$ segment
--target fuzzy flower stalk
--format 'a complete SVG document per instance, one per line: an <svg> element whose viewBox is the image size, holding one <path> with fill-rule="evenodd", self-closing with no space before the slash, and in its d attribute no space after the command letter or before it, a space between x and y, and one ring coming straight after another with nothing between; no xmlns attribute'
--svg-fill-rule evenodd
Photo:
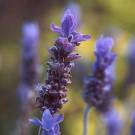
<svg viewBox="0 0 135 135"><path fill-rule="evenodd" d="M89 76L84 79L84 85L83 98L87 105L86 110L84 114L84 135L87 135L87 122L89 111L91 107L94 107L99 110L103 112L104 112L110 107L111 101L111 93L112 83L113 85L112 77L109 71L111 71L110 68L116 57L116 56L112 51L113 43L113 39L109 37L105 37L101 36L97 41L96 43L95 52L96 60L94 64L93 65L93 75Z"/></svg>
<svg viewBox="0 0 135 135"><path fill-rule="evenodd" d="M20 129L20 135L24 135L29 134L29 127L27 123L28 118L29 118L32 111L32 106L34 93L33 88L34 90L34 86L37 82L38 78L38 49L39 33L39 29L37 24L35 23L26 23L23 25L22 32L22 50L21 65L20 84L18 90L19 95L19 99L21 104Z"/></svg>
<svg viewBox="0 0 135 135"><path fill-rule="evenodd" d="M47 128L44 127L44 124L40 124L41 128L44 133L44 135L55 135L60 135L60 131L58 130L57 130L59 126L59 122L55 122L48 117L52 117L52 119L55 119L55 115L59 115L59 116L62 120L60 120L60 123L63 119L61 114L57 114L64 104L68 101L67 96L68 89L67 87L71 82L71 70L74 66L74 62L73 61L82 57L78 54L74 52L76 47L80 45L80 42L84 41L89 39L91 37L88 35L84 35L76 31L77 25L76 18L72 13L70 10L66 10L66 11L61 21L61 27L56 26L53 22L51 25L51 30L59 35L54 44L51 48L49 48L50 59L47 63L48 65L47 74L47 78L44 85L40 91L39 93L39 97L36 98L37 105L43 113L42 117L45 124L48 124L49 127ZM46 115L49 114L49 115L46 119ZM45 120L44 118L45 115ZM35 126L34 122L33 123ZM53 126L50 125L52 124Z"/></svg>

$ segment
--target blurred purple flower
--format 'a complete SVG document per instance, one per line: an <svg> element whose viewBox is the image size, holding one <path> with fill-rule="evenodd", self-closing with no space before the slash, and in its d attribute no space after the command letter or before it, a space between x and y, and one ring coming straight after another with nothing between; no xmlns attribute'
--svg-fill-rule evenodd
<svg viewBox="0 0 135 135"><path fill-rule="evenodd" d="M128 49L126 58L127 68L127 73L125 77L124 81L123 81L120 89L124 91L124 92L121 93L122 97L126 98L127 96L127 91L128 93L130 88L129 87L134 84L135 84L135 69L134 71L135 67L135 39L131 39L128 45Z"/></svg>
<svg viewBox="0 0 135 135"><path fill-rule="evenodd" d="M109 111L105 113L104 112L103 118L105 119L103 119L106 125L107 133L107 135L120 135L121 133L122 125L122 121L119 116L117 112L113 109L109 109L111 110Z"/></svg>
<svg viewBox="0 0 135 135"><path fill-rule="evenodd" d="M103 111L107 111L109 108L110 103L111 105L111 98L112 100L111 94L111 90L113 82L112 71L110 67L111 67L113 62L114 62L116 55L112 52L111 52L113 45L113 39L109 37L105 37L101 36L97 41L96 43L96 47L95 51L96 61L93 66L93 74L92 76L88 76L84 81L84 85L83 98L86 103L91 106L91 105L96 107L98 110Z"/></svg>
<svg viewBox="0 0 135 135"><path fill-rule="evenodd" d="M23 51L23 55L24 57L29 59L30 58L34 56L35 55L37 55L37 50L39 39L39 29L38 24L34 23L26 23L23 25L22 32L22 37Z"/></svg>
<svg viewBox="0 0 135 135"><path fill-rule="evenodd" d="M35 126L41 126L43 130L44 135L60 135L59 124L64 120L64 116L60 114L56 114L52 115L50 111L47 109L43 112L42 116L42 120L41 121L38 119L37 118L33 119L29 119L30 122Z"/></svg>
<svg viewBox="0 0 135 135"><path fill-rule="evenodd" d="M39 28L37 24L35 23L25 23L22 29L22 71L21 75L22 81L23 82L29 85L32 85L36 83L38 78L38 49L39 33Z"/></svg>
<svg viewBox="0 0 135 135"><path fill-rule="evenodd" d="M111 52L113 45L113 39L110 37L104 37L102 36L97 40L96 45L95 53L96 57L96 61L94 66L95 66L96 69L97 67L97 66L101 68L106 68L106 67L111 65L114 60L116 56L113 52Z"/></svg>
<svg viewBox="0 0 135 135"><path fill-rule="evenodd" d="M72 13L71 10L68 9L68 11L67 9L62 19L61 23L61 27L56 26L53 22L51 25L51 30L59 34L60 34L61 37L65 37L68 38L69 42L75 43L76 44L82 41L84 41L90 39L90 36L88 35L84 35L79 33L75 31L77 27L77 22L75 17Z"/></svg>
<svg viewBox="0 0 135 135"><path fill-rule="evenodd" d="M39 67L38 60L38 50L39 32L39 28L37 24L32 22L30 23L25 23L22 28L22 47L21 66L20 83L18 89L18 95L20 96L17 96L19 100L21 105L20 106L21 110L20 115L20 134L23 135L29 134L29 126L27 126L27 121L31 112L32 112L33 104L33 97L35 96L34 87L38 80L39 74L38 65Z"/></svg>

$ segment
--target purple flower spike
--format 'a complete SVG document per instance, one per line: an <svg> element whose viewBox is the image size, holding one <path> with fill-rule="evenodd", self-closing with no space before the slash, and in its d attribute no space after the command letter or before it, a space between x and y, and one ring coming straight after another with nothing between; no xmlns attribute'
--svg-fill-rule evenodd
<svg viewBox="0 0 135 135"><path fill-rule="evenodd" d="M50 111L47 109L43 112L42 119L41 121L38 119L37 118L33 119L29 119L29 120L33 125L37 126L41 126L45 135L47 134L52 135L60 135L59 124L64 120L64 116L60 114L56 114L52 115Z"/></svg>
<svg viewBox="0 0 135 135"><path fill-rule="evenodd" d="M90 36L88 35L84 35L77 32L76 31L77 26L77 22L76 18L68 8L65 12L64 17L62 19L61 24L61 28L57 26L53 23L51 25L51 29L52 31L57 33L62 37L64 37L68 39L68 40L76 45L82 41L84 41L90 39Z"/></svg>
<svg viewBox="0 0 135 135"><path fill-rule="evenodd" d="M33 85L38 82L36 82L38 78L38 50L39 34L39 29L38 24L34 23L28 23L24 24L22 31L22 37L23 35L22 40L22 72L21 74L22 80L25 84L32 85Z"/></svg>
<svg viewBox="0 0 135 135"><path fill-rule="evenodd" d="M39 28L37 23L30 22L28 23L24 23L23 27L22 28L22 41L21 64L20 83L18 89L18 95L20 103L21 110L20 115L20 134L29 134L29 126L25 126L27 125L27 120L33 107L33 97L35 96L34 87L35 85L38 81L39 73L38 54L38 50L39 32ZM36 120L35 120L32 122L36 124Z"/></svg>
<svg viewBox="0 0 135 135"><path fill-rule="evenodd" d="M91 105L97 108L99 111L104 112L108 111L112 102L111 90L113 83L113 70L111 70L112 63L114 62L116 55L112 52L113 43L113 39L109 37L105 37L101 36L97 41L96 43L96 47L95 51L96 61L93 65L93 74L92 76L88 76L84 81L84 90L83 97L86 103L91 106Z"/></svg>
<svg viewBox="0 0 135 135"><path fill-rule="evenodd" d="M61 27L56 26L53 24L51 24L51 30L59 34L59 36L56 40L53 47L50 48L49 51L51 58L48 63L49 69L48 67L47 74L47 79L45 83L45 84L40 92L39 97L37 97L37 105L43 112L45 109L49 109L50 110L52 114L54 114L62 108L64 103L65 104L68 100L67 99L67 94L68 90L67 86L72 82L71 80L72 76L71 75L71 71L73 67L73 61L80 58L81 56L78 54L74 52L76 46L80 45L80 42L83 41L87 40L91 37L88 35L84 35L80 33L76 32L77 22L76 23L76 18L72 13L70 10L66 10L66 11L63 18L62 19L61 23Z"/></svg>
<svg viewBox="0 0 135 135"><path fill-rule="evenodd" d="M41 123L40 121L36 119L30 120L35 126L39 125L42 127L43 131L43 135L60 135L60 130L59 125L63 120L64 119L63 115L57 114L56 114L63 106L68 100L67 97L68 87L66 86L72 82L71 79L72 77L71 72L74 65L73 61L81 57L80 56L80 55L74 52L76 46L80 45L80 42L83 41L87 40L91 37L88 35L84 35L80 33L76 32L77 22L75 17L71 12L70 10L67 10L64 15L61 22L61 27L59 27L52 23L51 26L51 30L59 34L59 36L56 40L53 46L49 48L50 59L47 63L48 67L47 71L47 75L45 83L42 87L37 98L36 99L37 106L43 113ZM40 135L40 131L39 129L39 133Z"/></svg>

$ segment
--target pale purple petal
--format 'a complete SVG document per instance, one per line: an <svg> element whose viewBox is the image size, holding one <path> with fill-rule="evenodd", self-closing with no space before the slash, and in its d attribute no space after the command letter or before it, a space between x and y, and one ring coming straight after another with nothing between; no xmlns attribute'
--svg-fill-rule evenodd
<svg viewBox="0 0 135 135"><path fill-rule="evenodd" d="M61 123L64 119L64 115L59 114L55 114L54 117L54 123L57 124Z"/></svg>
<svg viewBox="0 0 135 135"><path fill-rule="evenodd" d="M68 37L70 33L71 33L75 30L77 22L76 24L76 20L73 14L72 14L70 10L66 10L66 11L63 18L61 23L62 31L64 35L64 36Z"/></svg>
<svg viewBox="0 0 135 135"><path fill-rule="evenodd" d="M109 64L113 64L112 63L115 59L117 55L113 53L110 53L108 56L108 57Z"/></svg>
<svg viewBox="0 0 135 135"><path fill-rule="evenodd" d="M50 27L52 31L57 33L61 35L62 35L62 31L60 27L56 26L53 22L50 26Z"/></svg>
<svg viewBox="0 0 135 135"><path fill-rule="evenodd" d="M67 44L68 42L67 38L61 37L60 37L56 40L56 44L60 45L61 44Z"/></svg>
<svg viewBox="0 0 135 135"><path fill-rule="evenodd" d="M96 43L96 47L95 51L99 53L105 54L109 53L112 49L113 45L113 39L110 37L105 37L101 36L97 41Z"/></svg>
<svg viewBox="0 0 135 135"><path fill-rule="evenodd" d="M60 135L61 134L60 129L60 127L58 123L54 128L54 133L55 131L56 135Z"/></svg>
<svg viewBox="0 0 135 135"><path fill-rule="evenodd" d="M81 57L80 55L75 53L72 53L68 55L66 60L69 61L71 61L77 59Z"/></svg>
<svg viewBox="0 0 135 135"><path fill-rule="evenodd" d="M34 119L29 119L29 122L35 126L40 126L41 125L41 121L37 118L32 118Z"/></svg>
<svg viewBox="0 0 135 135"><path fill-rule="evenodd" d="M54 127L53 118L49 110L48 109L44 111L42 117L42 125L43 129L48 130L52 129L53 125Z"/></svg>
<svg viewBox="0 0 135 135"><path fill-rule="evenodd" d="M72 52L74 49L74 45L70 43L66 44L63 44L63 49L67 52Z"/></svg>
<svg viewBox="0 0 135 135"><path fill-rule="evenodd" d="M85 35L78 33L77 32L75 36L74 34L74 38L73 42L78 42L85 41L90 39L90 36L89 35Z"/></svg>

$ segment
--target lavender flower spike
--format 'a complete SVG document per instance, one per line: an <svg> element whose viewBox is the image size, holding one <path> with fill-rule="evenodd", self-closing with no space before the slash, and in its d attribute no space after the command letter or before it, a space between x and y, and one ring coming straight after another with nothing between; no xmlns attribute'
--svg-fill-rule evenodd
<svg viewBox="0 0 135 135"><path fill-rule="evenodd" d="M46 135L60 135L59 124L59 123L63 121L63 116L56 114L68 100L67 99L67 93L68 89L67 87L71 82L71 70L74 65L73 61L79 58L80 58L80 54L74 53L75 47L79 45L81 41L87 40L91 37L87 35L83 35L75 31L76 27L76 20L74 16L70 11L71 10L67 10L65 13L63 18L61 22L61 28L56 26L53 23L51 26L52 31L59 33L59 37L56 40L54 44L55 45L50 48L49 49L49 53L51 56L50 60L47 62L48 66L47 73L47 78L44 85L41 90L40 89L39 95L36 99L37 105L43 113L42 117L42 121L36 120L38 119L30 120L33 124L41 126L43 130L43 134ZM40 131L39 129L39 133L40 135Z"/></svg>
<svg viewBox="0 0 135 135"><path fill-rule="evenodd" d="M104 98L104 94L105 96L107 91L108 93L111 89L111 87L106 87L113 84L109 81L110 76L107 72L111 65L115 59L116 55L112 52L111 51L113 45L113 41L112 38L108 37L103 37L103 36L99 38L96 43L95 56L96 54L96 61L93 66L93 75L86 78L84 82L85 88L84 87L83 97L85 102L90 105L97 107L101 104L102 104Z"/></svg>
<svg viewBox="0 0 135 135"><path fill-rule="evenodd" d="M23 35L22 42L23 46L22 51L22 75L21 73L22 80L23 82L29 84L27 85L32 85L36 83L37 82L38 68L38 50L39 34L39 28L37 24L35 23L27 23L23 26L22 33L22 37Z"/></svg>
<svg viewBox="0 0 135 135"><path fill-rule="evenodd" d="M43 111L43 110L48 109L50 110L52 114L56 113L58 110L62 108L63 104L64 104L68 101L66 97L67 96L67 92L68 90L67 85L71 83L71 70L74 65L73 61L81 57L80 56L80 55L74 52L75 48L75 47L79 45L81 41L86 40L87 40L91 37L87 35L83 35L79 33L75 32L76 26L76 21L74 15L69 11L71 10L67 10L64 15L61 22L61 29L60 27L56 27L53 23L51 26L51 29L55 32L59 33L61 35L56 40L54 44L49 50L49 52L51 56L51 58L48 63L47 63L49 67L47 71L47 79L44 86L43 87L37 100L38 107Z"/></svg>
<svg viewBox="0 0 135 135"><path fill-rule="evenodd" d="M96 44L96 48L95 51L96 61L93 65L93 75L91 76L86 77L84 81L84 85L83 98L87 105L86 111L84 112L84 131L84 135L87 135L87 124L88 110L92 106L99 110L100 111L104 112L108 111L109 108L110 110L110 106L112 99L111 94L111 90L113 82L113 80L111 74L108 72L112 71L111 68L110 68L115 59L116 55L112 52L111 51L113 46L113 42L112 38L108 37L104 37L102 36L97 40Z"/></svg>
<svg viewBox="0 0 135 135"><path fill-rule="evenodd" d="M41 121L38 119L37 118L33 119L29 119L29 120L33 125L37 126L41 126L41 127L43 131L43 135L60 135L60 133L59 124L64 120L64 116L60 114L56 114L52 115L48 109L44 111L42 116L42 120Z"/></svg>
<svg viewBox="0 0 135 135"><path fill-rule="evenodd" d="M37 83L39 73L38 70L38 50L39 32L39 28L37 24L35 23L25 23L22 28L22 52L21 63L21 67L20 82L18 90L19 98L20 104L21 102L20 108L21 106L20 123L20 135L29 134L29 127L27 123L27 119L28 119L32 111L33 102L33 98L35 94L34 91L34 87L35 83Z"/></svg>

